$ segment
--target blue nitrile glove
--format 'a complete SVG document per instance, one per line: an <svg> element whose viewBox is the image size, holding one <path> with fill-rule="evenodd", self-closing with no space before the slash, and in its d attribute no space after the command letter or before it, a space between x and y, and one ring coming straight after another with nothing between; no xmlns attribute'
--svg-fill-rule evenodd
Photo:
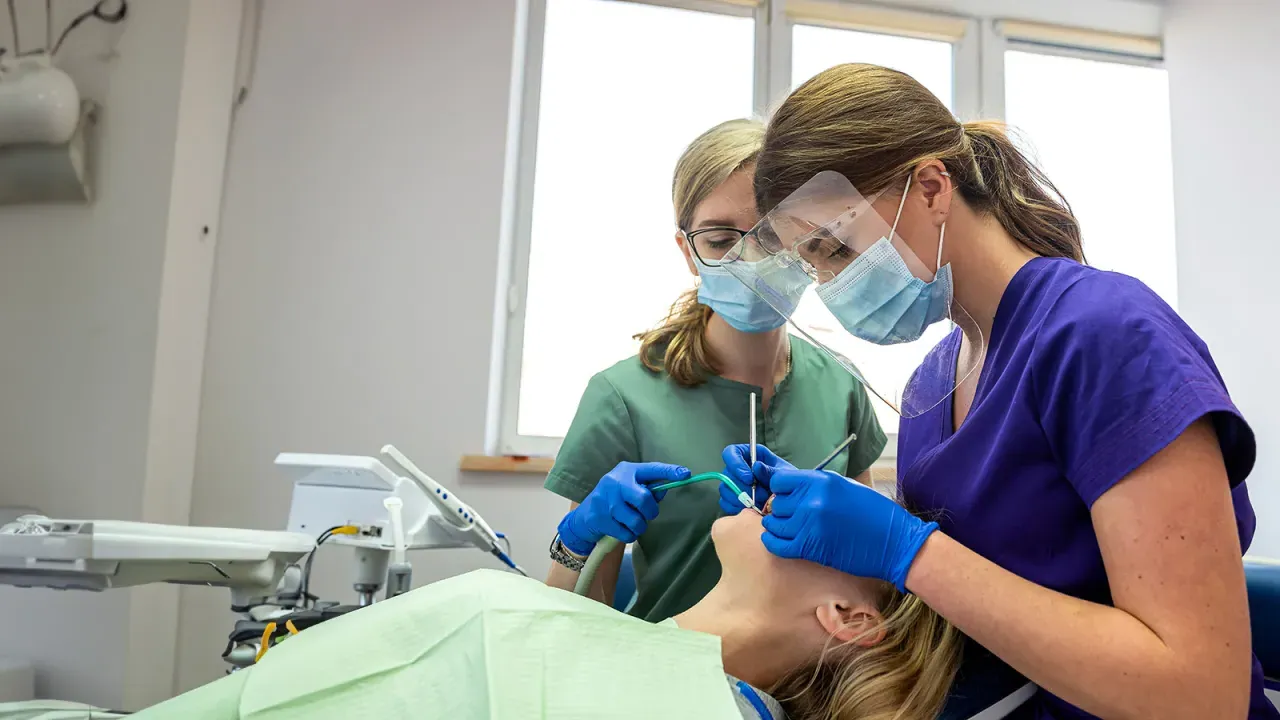
<svg viewBox="0 0 1280 720"><path fill-rule="evenodd" d="M744 491L750 496L754 470L750 466L750 444L739 444L726 447L722 452L722 458L725 464L724 474L728 476ZM795 469L792 464L776 455L767 447L757 444L757 453L756 468L754 473L756 486L755 502L758 509L762 509L770 495L767 472L762 467ZM745 508L735 495L725 484L721 482L719 504L724 514L733 516Z"/></svg>
<svg viewBox="0 0 1280 720"><path fill-rule="evenodd" d="M939 525L917 518L889 498L868 487L830 471L781 469L767 472L774 497L770 514L763 519L763 542L768 550L780 557L806 559L853 575L887 580L905 593L904 584L911 565L925 541Z"/></svg>
<svg viewBox="0 0 1280 720"><path fill-rule="evenodd" d="M560 539L565 548L580 555L588 555L599 540L606 536L614 537L624 543L634 542L658 514L658 503L666 491L652 491L648 486L690 478L690 472L687 468L663 463L640 463L622 462L602 478L582 503L563 518L558 528Z"/></svg>

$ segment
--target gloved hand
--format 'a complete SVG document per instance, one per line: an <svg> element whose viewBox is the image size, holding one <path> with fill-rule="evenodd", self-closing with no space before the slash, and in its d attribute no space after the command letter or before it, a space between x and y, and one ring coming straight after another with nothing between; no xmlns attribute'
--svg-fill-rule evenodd
<svg viewBox="0 0 1280 720"><path fill-rule="evenodd" d="M774 496L771 511L763 520L763 542L768 550L780 557L806 559L853 575L887 580L905 593L904 583L911 565L925 541L938 525L915 517L889 498L868 487L830 471L781 469L765 471L770 474L769 484Z"/></svg>
<svg viewBox="0 0 1280 720"><path fill-rule="evenodd" d="M770 494L767 471L761 469L765 467L776 469L795 469L791 463L777 456L765 446L757 444L757 453L756 468L749 467L750 461L750 444L738 444L726 447L722 452L722 458L725 464L724 474L730 477L740 489L750 494L754 474L756 486L755 502L758 509L762 509ZM735 495L724 483L720 483L720 495L719 504L724 514L733 516L745 508Z"/></svg>
<svg viewBox="0 0 1280 720"><path fill-rule="evenodd" d="M580 555L588 555L599 540L606 536L614 537L624 543L634 542L658 514L658 503L666 491L652 491L649 486L690 478L690 472L687 468L661 463L638 463L622 462L600 480L595 488L578 507L568 513L559 524L558 530L561 542L567 549Z"/></svg>

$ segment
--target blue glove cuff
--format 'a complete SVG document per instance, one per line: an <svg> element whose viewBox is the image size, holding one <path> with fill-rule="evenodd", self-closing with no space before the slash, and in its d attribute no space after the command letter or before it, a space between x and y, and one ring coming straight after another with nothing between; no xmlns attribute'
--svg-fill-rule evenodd
<svg viewBox="0 0 1280 720"><path fill-rule="evenodd" d="M902 593L908 593L905 584L910 568L923 545L930 535L939 528L937 522L920 522L904 540L898 559L891 571L891 577L887 578Z"/></svg>
<svg viewBox="0 0 1280 720"><path fill-rule="evenodd" d="M570 551L578 555L589 555L594 548L596 541L581 537L573 529L573 521L577 508L567 514L559 524L557 530L562 545Z"/></svg>

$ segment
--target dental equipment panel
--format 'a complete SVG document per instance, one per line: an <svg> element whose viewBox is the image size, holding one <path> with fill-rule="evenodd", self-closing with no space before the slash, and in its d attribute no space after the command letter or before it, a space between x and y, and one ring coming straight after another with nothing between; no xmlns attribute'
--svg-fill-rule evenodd
<svg viewBox="0 0 1280 720"><path fill-rule="evenodd" d="M409 591L412 569L406 553L410 550L477 547L517 572L524 573L510 558L509 541L452 492L436 482L390 444L382 452L408 474L403 477L375 457L320 454L281 453L274 462L295 480L286 532L165 525L141 522L63 519L28 513L0 527L0 584L68 590L101 590L160 582L229 588L232 611L240 615L222 657L236 669L254 664L273 643L310 626L373 603L377 592L385 586L388 599ZM322 601L309 593L310 569L318 546L329 542L351 547L357 556L353 586L358 599L356 606Z"/></svg>
<svg viewBox="0 0 1280 720"><path fill-rule="evenodd" d="M0 583L19 586L97 591L160 582L231 588L236 606L252 597L273 594L287 569L315 547L312 537L289 532L182 526L107 520L63 520L28 514L0 528Z"/></svg>

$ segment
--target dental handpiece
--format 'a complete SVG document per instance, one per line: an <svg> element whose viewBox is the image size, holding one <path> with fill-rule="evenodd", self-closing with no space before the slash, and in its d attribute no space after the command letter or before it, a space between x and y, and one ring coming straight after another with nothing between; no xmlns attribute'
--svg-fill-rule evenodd
<svg viewBox="0 0 1280 720"><path fill-rule="evenodd" d="M751 493L748 499L750 503L749 507L754 507L754 502L756 490L756 482L754 478L754 469L757 459L756 399L756 395L753 391L750 395L749 428L750 456L750 467L753 473L751 488Z"/></svg>

